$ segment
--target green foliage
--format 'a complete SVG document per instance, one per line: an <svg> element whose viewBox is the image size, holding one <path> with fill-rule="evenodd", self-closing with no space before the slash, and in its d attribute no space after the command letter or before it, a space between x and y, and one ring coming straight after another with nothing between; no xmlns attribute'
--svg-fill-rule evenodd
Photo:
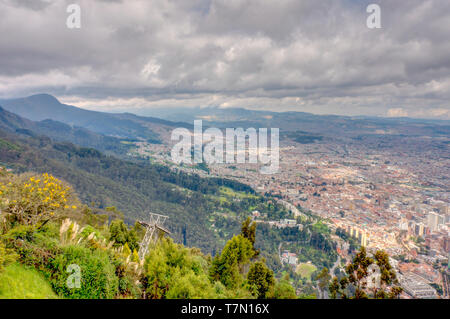
<svg viewBox="0 0 450 319"><path fill-rule="evenodd" d="M16 255L13 250L6 248L6 247L2 241L0 241L0 274L4 268L4 267L8 265L16 260Z"/></svg>
<svg viewBox="0 0 450 319"><path fill-rule="evenodd" d="M114 241L114 245L118 246L122 246L127 243L128 235L128 229L123 220L116 220L112 221L109 227L110 236L109 239L110 241Z"/></svg>
<svg viewBox="0 0 450 319"><path fill-rule="evenodd" d="M274 287L275 282L274 277L273 271L269 269L266 265L264 261L259 261L252 264L249 271L247 275L247 280L250 287L251 293L259 299L263 299L267 298L269 293L271 292Z"/></svg>
<svg viewBox="0 0 450 319"><path fill-rule="evenodd" d="M183 247L183 246L176 244L170 239L162 239L157 245L150 250L146 258L144 267L145 271L142 280L147 298L152 299L158 299L173 298L178 299L201 298L213 298L215 289L207 277L206 266L198 252Z"/></svg>
<svg viewBox="0 0 450 319"><path fill-rule="evenodd" d="M283 244L283 248L297 254L299 263L304 263L311 262L315 267L322 268L324 267L331 268L337 258L336 246L331 238L330 234L318 232L314 230L313 226L305 222L302 230L296 227L277 228L264 224L258 224L258 231L256 235L256 247L261 251L261 255L265 257L268 263L277 275L281 273L282 268L278 261L278 246L281 241Z"/></svg>
<svg viewBox="0 0 450 319"><path fill-rule="evenodd" d="M284 277L281 279L276 283L272 297L276 299L297 299L297 296L293 287L289 282L289 281L288 277Z"/></svg>
<svg viewBox="0 0 450 319"><path fill-rule="evenodd" d="M329 287L332 298L340 297L344 299L350 298L355 299L366 299L370 298L381 299L393 299L398 298L403 289L397 285L398 283L395 272L389 263L389 259L387 253L383 251L376 251L373 258L367 255L365 247L361 247L360 251L357 252L351 263L345 267L346 275L339 280L337 277L334 277ZM369 277L372 273L370 267L375 265L380 273L380 285L375 284L371 292L367 288Z"/></svg>
<svg viewBox="0 0 450 319"><path fill-rule="evenodd" d="M105 210L107 212L112 216L113 216L118 219L122 219L124 218L124 214L117 209L117 208L113 206L111 207L106 207Z"/></svg>
<svg viewBox="0 0 450 319"><path fill-rule="evenodd" d="M312 225L312 230L317 233L326 234L330 234L330 231L327 225L326 225L321 221L318 222Z"/></svg>
<svg viewBox="0 0 450 319"><path fill-rule="evenodd" d="M149 298L248 298L255 297L264 298L271 297L274 290L273 272L265 265L265 261L257 261L249 265L258 253L254 246L256 239L256 226L249 218L242 224L241 235L235 236L228 241L220 254L212 261L210 257L203 256L198 249L188 249L169 240L165 240L151 249L142 270L137 255L138 237L143 235L143 229L137 224L132 228L127 227L123 220L115 220L108 226L90 208L74 209L70 206L70 212L61 223L62 218L52 218L23 225L16 221L8 224L9 231L3 236L8 250L1 250L2 262L9 255L17 254L19 262L40 271L60 297L69 298L136 298L142 296ZM237 201L228 201L220 208L244 210L235 215L238 226L241 214L247 214L264 200L260 197L242 192L233 192L241 195ZM71 265L79 265L81 272L80 288L72 288L67 284L69 277L74 274L69 271ZM189 196L191 202L201 203L207 197L191 192ZM34 203L38 206L47 199L39 195ZM48 183L59 183L49 175L43 175ZM111 248L105 238L115 242L115 247ZM108 212L118 216L116 209L108 208ZM25 180L40 186L41 181ZM232 192L229 184L225 183L226 187L221 188ZM98 156L86 150L85 156ZM75 195L71 200L79 202ZM7 195L3 199L10 200ZM212 210L215 205L207 208ZM142 284L142 290L137 286ZM210 191L205 187L204 192Z"/></svg>
<svg viewBox="0 0 450 319"><path fill-rule="evenodd" d="M34 226L28 226L20 225L12 229L4 236L8 246L15 250L19 256L18 260L25 265L31 266L43 273L57 293L62 297L69 298L113 298L120 293L118 286L118 279L115 273L116 269L111 256L114 252L101 249L90 249L81 245L76 246L72 245L66 245L60 241L59 235L53 223L48 223L44 227L38 228ZM67 287L67 279L71 274L68 267L73 264L78 265L81 271L81 285L79 289Z"/></svg>
<svg viewBox="0 0 450 319"><path fill-rule="evenodd" d="M220 281L228 288L234 288L240 285L243 280L242 274L244 266L247 264L254 255L253 246L249 240L241 235L233 237L225 246L220 256L216 256L213 261L210 271L210 275L213 281Z"/></svg>
<svg viewBox="0 0 450 319"><path fill-rule="evenodd" d="M19 226L15 227L8 231L8 233L4 235L6 239L19 239L27 241L32 241L34 237L35 230L36 230L34 226L32 225L17 225Z"/></svg>
<svg viewBox="0 0 450 319"><path fill-rule="evenodd" d="M131 251L128 245L128 243L125 243L124 247L123 245L123 253L125 257L126 257L130 256L132 252Z"/></svg>
<svg viewBox="0 0 450 319"><path fill-rule="evenodd" d="M375 287L373 293L374 298L381 299L393 299L398 298L402 291L402 288L398 286L398 282L395 271L392 267L389 262L389 258L388 254L384 251L377 250L375 254L374 258L380 272L380 287ZM390 286L392 288L388 291L386 288Z"/></svg>
<svg viewBox="0 0 450 319"><path fill-rule="evenodd" d="M254 247L256 240L256 223L252 222L250 217L249 217L242 223L241 232L242 236L250 241L253 247ZM254 249L255 256L259 255L259 251L258 251Z"/></svg>
<svg viewBox="0 0 450 319"><path fill-rule="evenodd" d="M225 238L229 238L230 232L225 233L215 232L210 223L210 218L218 208L217 201L209 197L218 194L223 186L237 192L255 193L250 187L238 182L221 178L203 178L197 175L173 171L168 167L137 160L132 162L105 155L93 149L81 148L68 143L57 143L46 137L29 136L24 137L13 132L8 133L0 130L0 137L20 146L20 150L5 149L0 152L0 161L21 172L27 171L48 172L61 179L70 181L83 203L91 205L93 210L103 212L108 207L115 207L119 210L125 212L125 222L131 223L138 219L146 219L148 210L177 217L170 220L174 238L181 241L184 228L186 241L189 246L199 247L205 252L213 254L223 246ZM230 201L219 208L231 213L248 213L249 202ZM86 214L84 221L89 222L94 219L95 214ZM238 221L229 221L232 227L239 227ZM259 198L250 201L263 201Z"/></svg>
<svg viewBox="0 0 450 319"><path fill-rule="evenodd" d="M6 243L7 247L13 249L17 255L17 260L26 265L35 267L35 268L44 272L48 270L47 266L50 261L58 252L58 239L53 237L54 234L49 226L40 229L36 229L35 226L29 225L20 225L11 229L8 233L3 236Z"/></svg>
<svg viewBox="0 0 450 319"><path fill-rule="evenodd" d="M109 240L114 242L114 246L117 247L126 245L130 251L128 254L129 255L133 249L134 250L138 248L138 240L136 232L132 228L130 231L122 220L117 219L111 222L109 229L110 235Z"/></svg>
<svg viewBox="0 0 450 319"><path fill-rule="evenodd" d="M132 256L131 260L132 258L132 262L139 263L139 257L138 252L135 248L135 250L133 250Z"/></svg>
<svg viewBox="0 0 450 319"><path fill-rule="evenodd" d="M331 274L330 276L329 271L326 267L321 270L321 272L317 275L316 279L318 282L318 286L320 290L324 291L328 289L329 283L331 279Z"/></svg>
<svg viewBox="0 0 450 319"><path fill-rule="evenodd" d="M112 262L115 268L115 273L118 278L118 296L115 297L124 298L140 298L142 293L137 284L138 279L139 281L138 273L135 272L136 268L132 267L129 267L129 263L119 254L116 254L113 258Z"/></svg>
<svg viewBox="0 0 450 319"><path fill-rule="evenodd" d="M365 291L368 282L364 280L369 274L369 266L373 264L373 259L367 255L365 247L361 247L360 253L358 251L351 264L346 266L346 271L348 275L348 282L356 287L354 298L357 299L364 299L369 298Z"/></svg>
<svg viewBox="0 0 450 319"><path fill-rule="evenodd" d="M5 140L0 138L0 149L6 149L19 151L21 149L20 146L17 145L9 142Z"/></svg>
<svg viewBox="0 0 450 319"><path fill-rule="evenodd" d="M194 272L189 272L185 275L180 277L179 280L175 281L172 287L168 291L166 297L169 299L185 299L208 298L214 298L214 290L207 276L205 275L200 276L195 274Z"/></svg>
<svg viewBox="0 0 450 319"><path fill-rule="evenodd" d="M93 234L97 237L95 238L101 238L103 237L99 231L92 226L90 225L86 225L81 232L81 234L80 234L82 238L86 238L90 235Z"/></svg>
<svg viewBox="0 0 450 319"><path fill-rule="evenodd" d="M51 281L54 288L57 293L67 298L92 299L109 299L114 298L118 290L118 279L115 273L116 270L111 261L106 251L94 250L78 246L67 246L62 249L62 254L57 255L50 263L52 271ZM81 283L80 288L69 288L67 284L68 277L72 274L68 270L69 265L76 265L80 267L81 271Z"/></svg>

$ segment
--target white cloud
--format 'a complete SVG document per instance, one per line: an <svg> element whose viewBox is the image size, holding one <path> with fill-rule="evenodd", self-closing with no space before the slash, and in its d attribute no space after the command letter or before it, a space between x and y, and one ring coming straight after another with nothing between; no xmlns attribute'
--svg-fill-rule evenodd
<svg viewBox="0 0 450 319"><path fill-rule="evenodd" d="M389 117L407 117L409 113L402 108L393 108L388 110L387 115Z"/></svg>
<svg viewBox="0 0 450 319"><path fill-rule="evenodd" d="M367 15L365 8L371 1L310 1L206 0L175 1L165 0L103 1L81 0L82 27L79 31L65 28L67 0L53 1L0 0L0 31L4 35L0 39L0 97L17 96L40 92L52 93L66 100L75 100L90 108L116 109L128 107L197 106L220 105L279 110L294 110L322 113L382 115L396 114L421 115L448 118L450 94L450 46L447 33L450 28L450 2L436 0L378 1L382 11L382 30L369 30L365 24Z"/></svg>

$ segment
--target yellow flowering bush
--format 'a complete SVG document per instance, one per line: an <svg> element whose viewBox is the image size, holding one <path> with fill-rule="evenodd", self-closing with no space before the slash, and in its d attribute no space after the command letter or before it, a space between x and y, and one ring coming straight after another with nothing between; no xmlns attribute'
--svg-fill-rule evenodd
<svg viewBox="0 0 450 319"><path fill-rule="evenodd" d="M22 224L35 224L51 218L68 211L77 209L76 199L70 187L66 186L60 181L51 175L46 173L39 176L25 177L27 176L17 176L11 175L7 178L0 181L0 208L2 212L13 217L13 220L17 221Z"/></svg>

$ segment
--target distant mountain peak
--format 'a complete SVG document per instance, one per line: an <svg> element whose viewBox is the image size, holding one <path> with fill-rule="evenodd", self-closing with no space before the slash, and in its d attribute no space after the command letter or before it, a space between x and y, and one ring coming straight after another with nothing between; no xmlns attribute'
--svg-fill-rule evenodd
<svg viewBox="0 0 450 319"><path fill-rule="evenodd" d="M28 97L26 99L34 100L38 100L41 102L56 104L61 104L58 99L54 96L46 93L42 93L38 94L35 94Z"/></svg>

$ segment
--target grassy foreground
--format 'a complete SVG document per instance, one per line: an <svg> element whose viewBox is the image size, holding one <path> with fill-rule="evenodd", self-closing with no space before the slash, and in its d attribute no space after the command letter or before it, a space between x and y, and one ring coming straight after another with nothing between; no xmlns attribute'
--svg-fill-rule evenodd
<svg viewBox="0 0 450 319"><path fill-rule="evenodd" d="M0 273L0 299L54 299L58 298L56 294L53 291L50 284L46 280L43 275L36 270L18 263L14 263L6 267L2 273Z"/></svg>

